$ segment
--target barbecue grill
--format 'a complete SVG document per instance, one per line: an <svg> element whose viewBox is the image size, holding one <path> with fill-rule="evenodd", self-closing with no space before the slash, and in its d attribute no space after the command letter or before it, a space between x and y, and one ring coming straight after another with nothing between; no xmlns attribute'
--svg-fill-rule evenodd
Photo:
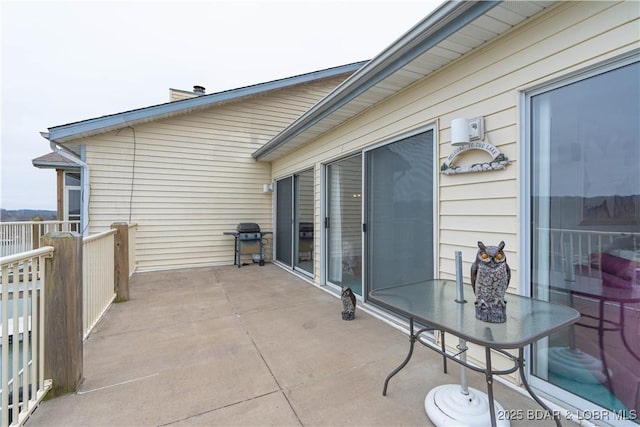
<svg viewBox="0 0 640 427"><path fill-rule="evenodd" d="M298 256L300 261L308 261L313 259L314 228L314 224L310 222L301 222L299 225L299 252Z"/></svg>
<svg viewBox="0 0 640 427"><path fill-rule="evenodd" d="M236 226L236 231L231 231L223 232L224 235L231 235L235 237L234 258L234 265L237 265L239 269L242 264L241 259L241 255L246 254L252 254L252 262L258 262L260 266L264 266L264 247L263 238L267 235L273 234L270 232L261 232L259 225L255 223L241 223Z"/></svg>

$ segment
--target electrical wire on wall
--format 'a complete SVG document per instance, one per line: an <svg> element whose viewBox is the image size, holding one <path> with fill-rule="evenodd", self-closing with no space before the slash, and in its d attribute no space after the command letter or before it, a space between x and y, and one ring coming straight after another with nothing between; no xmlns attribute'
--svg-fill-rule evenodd
<svg viewBox="0 0 640 427"><path fill-rule="evenodd" d="M132 165L131 182L130 186L129 205L129 214L128 223L131 224L132 220L132 210L133 196L135 176L136 158L137 141L136 136L136 132L134 128L128 125L125 129L131 129L133 134L133 148ZM124 129L121 129L115 134L118 135Z"/></svg>

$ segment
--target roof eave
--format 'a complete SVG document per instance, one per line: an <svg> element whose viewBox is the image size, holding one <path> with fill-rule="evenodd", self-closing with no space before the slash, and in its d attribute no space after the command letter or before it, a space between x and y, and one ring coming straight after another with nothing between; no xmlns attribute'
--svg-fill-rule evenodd
<svg viewBox="0 0 640 427"><path fill-rule="evenodd" d="M32 165L37 168L42 169L54 169L75 170L79 170L79 166L64 162L44 162L32 161Z"/></svg>
<svg viewBox="0 0 640 427"><path fill-rule="evenodd" d="M273 160L271 154L288 143L292 139L373 86L410 62L445 38L487 12L498 5L501 1L482 1L478 2L458 1L450 1L443 4L408 31L390 46L360 69L317 104L251 155L257 160Z"/></svg>
<svg viewBox="0 0 640 427"><path fill-rule="evenodd" d="M53 127L49 128L48 139L53 142L62 143L152 121L170 117L175 115L188 113L192 111L217 105L226 102L238 100L291 86L307 83L318 80L352 73L362 67L367 61L354 63L258 84L230 90L152 106Z"/></svg>

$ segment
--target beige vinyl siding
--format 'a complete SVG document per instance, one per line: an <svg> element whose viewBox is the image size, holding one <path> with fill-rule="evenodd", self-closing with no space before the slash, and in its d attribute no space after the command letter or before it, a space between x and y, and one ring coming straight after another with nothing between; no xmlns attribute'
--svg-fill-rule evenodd
<svg viewBox="0 0 640 427"><path fill-rule="evenodd" d="M86 147L86 162L90 165L91 183L90 214L90 234L107 229L114 222L130 220L139 224L136 246L139 271L233 264L234 237L223 236L223 231L234 230L238 222L257 222L265 232L272 229L272 193L263 193L263 184L271 183L271 168L269 164L256 162L251 154L343 80L344 76L283 89L204 110L136 126L135 130L128 128L81 140Z"/></svg>
<svg viewBox="0 0 640 427"><path fill-rule="evenodd" d="M638 2L565 2L554 7L429 77L368 110L339 127L273 163L273 174L277 176L313 165L318 168L326 162L429 124L437 125L438 170L451 151L449 123L453 118L483 116L485 121L486 139L513 161L507 170L438 177L437 202L439 231L436 236L439 265L437 276L454 277L453 259L455 250L463 250L464 273L468 281L470 264L475 256L477 239L493 245L504 239L512 274L511 289L519 289L519 173L519 98L521 91L632 50L638 46ZM459 163L470 163L483 156L472 153L459 159ZM317 188L316 197L319 205L321 195Z"/></svg>

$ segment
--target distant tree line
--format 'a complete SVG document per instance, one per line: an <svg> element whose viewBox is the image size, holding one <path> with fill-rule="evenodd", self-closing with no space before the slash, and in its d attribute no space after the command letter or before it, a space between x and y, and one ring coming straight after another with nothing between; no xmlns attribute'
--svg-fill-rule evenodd
<svg viewBox="0 0 640 427"><path fill-rule="evenodd" d="M0 218L1 222L6 222L29 221L33 220L34 218L38 218L44 221L56 220L56 211L44 210L34 210L28 209L12 210L0 209Z"/></svg>

